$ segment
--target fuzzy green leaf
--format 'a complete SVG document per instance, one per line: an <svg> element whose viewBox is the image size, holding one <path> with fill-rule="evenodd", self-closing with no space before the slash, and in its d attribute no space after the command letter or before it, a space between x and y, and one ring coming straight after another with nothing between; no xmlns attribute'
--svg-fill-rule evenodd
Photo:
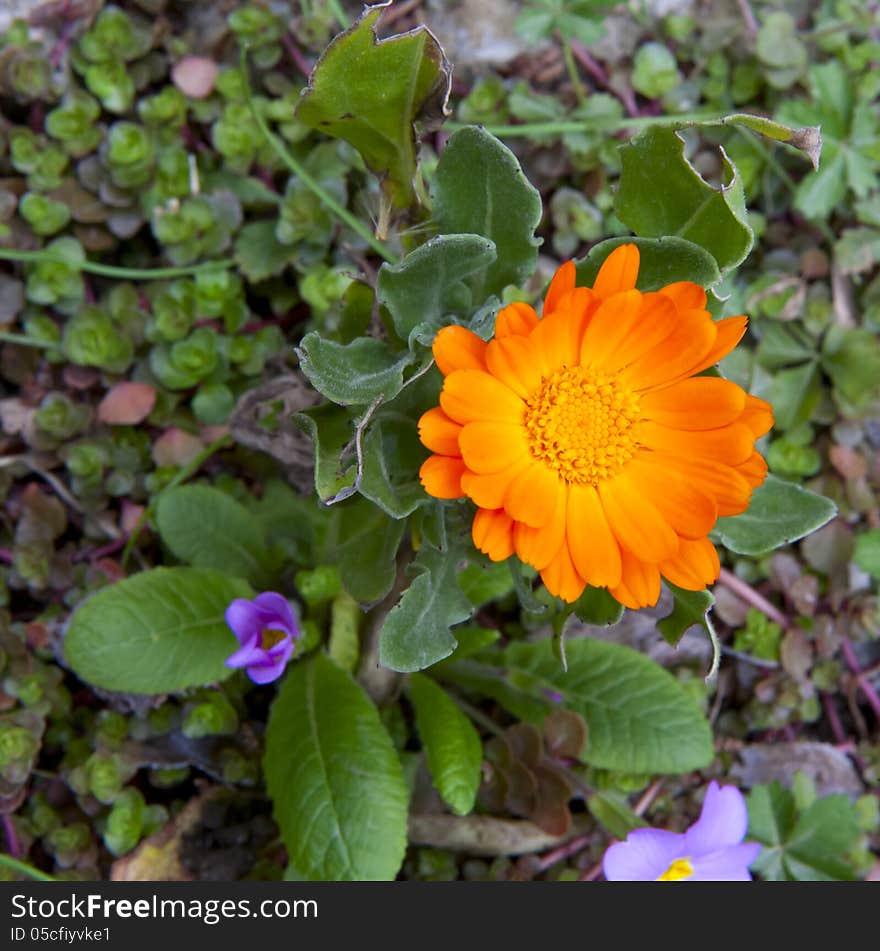
<svg viewBox="0 0 880 951"><path fill-rule="evenodd" d="M356 475L356 463L353 455L346 454L346 450L354 438L357 415L331 403L301 411L296 416L296 421L314 443L315 473L315 488L322 502L352 493Z"/></svg>
<svg viewBox="0 0 880 951"><path fill-rule="evenodd" d="M752 247L753 233L747 222L742 184L737 170L722 151L723 162L728 181L721 189L716 189L703 180L684 155L684 141L671 127L657 126L646 130L621 149L622 173L615 199L615 212L640 237L677 236L693 242L712 254L722 272L729 270L743 261Z"/></svg>
<svg viewBox="0 0 880 951"><path fill-rule="evenodd" d="M214 570L231 576L244 578L258 587L269 587L272 574L266 556L267 544L264 532L245 507L225 493L206 485L178 486L159 495L156 511L157 528L162 539L176 558L196 568Z"/></svg>
<svg viewBox="0 0 880 951"><path fill-rule="evenodd" d="M640 253L640 260L637 287L643 291L655 291L668 284L686 280L707 288L721 281L721 274L714 257L708 251L691 241L675 237L646 238L638 237L608 239L593 247L585 257L576 262L578 286L592 286L602 264L611 252L623 244L636 244Z"/></svg>
<svg viewBox="0 0 880 951"><path fill-rule="evenodd" d="M306 879L324 881L352 880L356 881L393 880L401 864L405 850L408 794L397 754L376 710L360 686L331 660L319 652L291 668L273 705L267 728L264 764L267 786L292 866Z"/></svg>
<svg viewBox="0 0 880 951"><path fill-rule="evenodd" d="M364 440L363 451L363 473L359 488L361 494L372 501L393 518L400 519L407 516L420 506L428 502L429 498L419 480L418 471L425 457L425 450L419 440L416 424L413 419L395 416L377 419L371 426Z"/></svg>
<svg viewBox="0 0 880 951"><path fill-rule="evenodd" d="M343 585L352 597L365 604L376 603L389 592L396 576L396 555L406 527L406 521L389 518L380 508L365 499L355 498L346 502L339 512L337 557Z"/></svg>
<svg viewBox="0 0 880 951"><path fill-rule="evenodd" d="M540 240L533 235L542 217L541 196L524 175L517 159L505 145L481 127L467 127L456 131L450 138L439 158L433 190L433 217L441 234L476 234L492 240L497 251L497 259L489 268L469 278L475 301L480 302L490 295L500 293L507 284L521 285L535 269Z"/></svg>
<svg viewBox="0 0 880 951"><path fill-rule="evenodd" d="M223 664L238 644L224 620L225 609L234 598L250 598L253 593L247 582L215 572L182 567L152 569L106 587L82 602L71 619L64 642L64 654L73 671L86 682L105 689L144 694L168 693L223 680L233 672Z"/></svg>
<svg viewBox="0 0 880 951"><path fill-rule="evenodd" d="M427 676L413 673L410 677L410 687L418 731L424 747L429 770L435 786L446 803L460 816L472 812L481 780L482 748L479 735L469 720L459 709L443 689Z"/></svg>
<svg viewBox="0 0 880 951"><path fill-rule="evenodd" d="M336 37L316 64L296 111L297 118L306 125L329 135L346 140L360 152L368 166L382 180L384 189L396 207L406 207L415 202L416 146L414 124L443 120L452 72L442 49L430 32L423 27L378 41L375 32L376 24L386 6L386 2L367 7L358 21L348 30Z"/></svg>
<svg viewBox="0 0 880 951"><path fill-rule="evenodd" d="M749 509L743 514L719 519L713 534L729 551L750 556L760 555L800 539L830 521L838 511L832 501L793 483L768 475L764 483L754 491Z"/></svg>

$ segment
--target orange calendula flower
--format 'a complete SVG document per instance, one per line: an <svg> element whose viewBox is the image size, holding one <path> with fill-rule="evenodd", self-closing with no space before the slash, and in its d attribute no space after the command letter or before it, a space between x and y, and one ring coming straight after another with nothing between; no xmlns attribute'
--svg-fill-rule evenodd
<svg viewBox="0 0 880 951"><path fill-rule="evenodd" d="M744 335L748 318L737 316L714 322L706 309L706 293L696 284L680 281L648 294L635 289L640 253L632 244L619 247L605 260L592 288L575 287L575 265L569 261L557 271L545 297L543 319L526 303L511 304L499 312L493 338L487 343L465 328L453 325L439 331L432 346L436 364L445 377L438 406L423 414L419 424L420 440L432 452L419 473L427 493L446 500L468 496L478 507L472 526L474 544L496 562L515 555L538 570L548 590L569 602L576 601L587 585L606 587L619 602L633 609L657 603L662 576L684 589L701 590L718 579L719 559L708 535L718 518L745 512L753 489L764 481L767 467L753 443L773 426L772 408L731 381L699 374L727 355Z"/></svg>

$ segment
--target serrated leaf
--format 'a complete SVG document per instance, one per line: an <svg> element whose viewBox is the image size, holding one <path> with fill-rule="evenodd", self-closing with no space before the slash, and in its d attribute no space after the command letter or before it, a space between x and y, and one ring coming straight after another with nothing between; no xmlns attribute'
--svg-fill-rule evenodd
<svg viewBox="0 0 880 951"><path fill-rule="evenodd" d="M484 129L474 126L458 130L449 139L439 158L432 191L434 220L441 234L476 234L492 240L497 252L497 260L484 271L469 279L476 303L502 291L507 284L520 285L534 272L540 240L533 235L542 217L541 196L524 175L517 159L505 145Z"/></svg>
<svg viewBox="0 0 880 951"><path fill-rule="evenodd" d="M381 600L390 590L397 574L396 555L406 527L406 521L391 519L375 505L365 499L355 498L345 503L339 512L337 553L340 574L344 587L352 597L364 604L371 604Z"/></svg>
<svg viewBox="0 0 880 951"><path fill-rule="evenodd" d="M267 558L267 543L264 532L245 507L222 491L207 486L193 485L173 488L160 494L156 508L156 523L161 538L176 558L197 568L217 571L235 577L244 578L259 588L271 585L272 574Z"/></svg>
<svg viewBox="0 0 880 951"><path fill-rule="evenodd" d="M386 401L394 398L402 389L404 369L413 362L414 356L408 352L401 355L392 354L384 343L371 337L362 337L345 345L323 338L314 330L304 336L296 351L300 361L300 368L314 388L335 403L343 405L368 405L380 397Z"/></svg>
<svg viewBox="0 0 880 951"><path fill-rule="evenodd" d="M687 629L695 625L701 625L715 645L716 637L708 613L715 602L713 594L709 590L697 591L688 591L666 582L674 598L673 609L669 615L657 621L658 629L668 643L675 647Z"/></svg>
<svg viewBox="0 0 880 951"><path fill-rule="evenodd" d="M677 236L693 242L713 255L722 273L743 262L752 247L753 233L747 222L742 184L737 171L721 149L727 183L719 190L703 180L684 155L684 140L670 127L657 126L647 129L621 149L622 171L614 206L618 217L639 237Z"/></svg>
<svg viewBox="0 0 880 951"><path fill-rule="evenodd" d="M361 494L372 501L393 518L405 518L420 506L428 502L429 498L419 480L418 472L426 451L419 440L415 420L404 417L393 416L377 419L370 427L363 444L363 470L359 488Z"/></svg>
<svg viewBox="0 0 880 951"><path fill-rule="evenodd" d="M108 690L147 694L169 693L226 679L233 671L223 663L238 644L224 620L225 609L233 599L254 596L248 582L212 571L181 567L151 569L102 589L82 602L73 614L64 641L64 654L71 668L83 681Z"/></svg>
<svg viewBox="0 0 880 951"><path fill-rule="evenodd" d="M443 551L424 545L410 569L419 573L387 617L380 633L379 662L383 667L402 672L411 672L424 669L450 655L457 643L449 627L471 617L473 609L460 588L457 578L458 551Z"/></svg>
<svg viewBox="0 0 880 951"><path fill-rule="evenodd" d="M501 666L506 669L507 681L529 693L529 703L512 712L536 723L534 701L543 698L544 712L553 708L553 701L583 716L589 734L584 759L593 766L633 773L676 773L704 767L713 757L711 730L699 708L672 675L639 652L621 645L583 638L569 640L566 645L568 671L564 674L549 641L511 644L504 652ZM499 702L506 705L505 699L498 695Z"/></svg>
<svg viewBox="0 0 880 951"><path fill-rule="evenodd" d="M278 242L276 235L276 224L273 220L249 222L240 231L235 241L234 252L237 266L249 282L256 283L280 274L291 261L295 253L295 247Z"/></svg>
<svg viewBox="0 0 880 951"><path fill-rule="evenodd" d="M416 718L416 725L424 748L428 766L434 785L446 803L459 815L468 815L473 809L481 780L482 746L479 735L469 720L459 709L442 688L427 676L415 673L410 676L410 690Z"/></svg>
<svg viewBox="0 0 880 951"><path fill-rule="evenodd" d="M485 563L471 563L459 573L458 578L459 584L465 596L474 606L478 607L505 596L513 591L513 580L507 564L503 562L490 562Z"/></svg>
<svg viewBox="0 0 880 951"><path fill-rule="evenodd" d="M409 254L397 265L383 264L379 271L376 288L377 299L389 309L397 334L412 345L412 335L418 328L424 334L436 332L447 315L471 313L472 294L464 279L484 270L497 258L493 241L475 234L443 234L435 237Z"/></svg>
<svg viewBox="0 0 880 951"><path fill-rule="evenodd" d="M708 289L722 279L718 266L711 253L693 242L680 238L667 236L658 238L626 237L608 239L593 247L587 255L576 262L578 286L592 286L602 264L611 252L623 244L635 244L639 249L640 257L637 287L643 291L653 291L672 283L687 280Z"/></svg>
<svg viewBox="0 0 880 951"><path fill-rule="evenodd" d="M275 815L292 865L306 879L324 881L352 880L356 881L393 880L401 864L405 852L408 793L396 752L376 710L358 683L319 651L290 670L272 707L267 728L264 772Z"/></svg>
<svg viewBox="0 0 880 951"><path fill-rule="evenodd" d="M356 463L353 455L345 451L355 437L356 414L330 403L302 411L294 418L314 443L314 470L316 491L322 502L337 498L345 490L351 490L356 480Z"/></svg>
<svg viewBox="0 0 880 951"><path fill-rule="evenodd" d="M388 2L366 7L359 20L348 30L337 36L324 52L314 68L296 111L296 117L305 125L348 142L360 152L369 168L383 181L383 187L395 206L406 207L415 202L416 145L414 123L443 119L451 78L451 70L442 49L430 31L423 27L378 41L375 32L376 24Z"/></svg>
<svg viewBox="0 0 880 951"><path fill-rule="evenodd" d="M830 521L838 512L833 502L796 484L768 475L764 483L754 490L749 508L744 514L720 518L712 534L730 551L750 556L761 555L801 538Z"/></svg>
<svg viewBox="0 0 880 951"><path fill-rule="evenodd" d="M622 618L625 608L611 596L607 589L587 586L573 608L573 612L579 620L587 624L599 626L606 626L617 624Z"/></svg>

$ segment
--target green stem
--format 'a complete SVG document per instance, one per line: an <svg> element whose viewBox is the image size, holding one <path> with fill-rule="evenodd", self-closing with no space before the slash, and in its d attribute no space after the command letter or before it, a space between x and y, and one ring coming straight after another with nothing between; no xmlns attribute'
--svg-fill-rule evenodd
<svg viewBox="0 0 880 951"><path fill-rule="evenodd" d="M395 263L397 258L372 232L367 226L342 205L312 177L275 134L271 131L254 103L247 75L247 61L246 48L241 49L241 70L243 77L246 101L257 125L268 143L288 169L308 187L324 205L357 234L378 254L388 263Z"/></svg>
<svg viewBox="0 0 880 951"><path fill-rule="evenodd" d="M58 880L54 877L41 871L28 864L3 853L0 853L0 865L4 866L18 873L34 880L46 882L53 882Z"/></svg>
<svg viewBox="0 0 880 951"><path fill-rule="evenodd" d="M28 263L53 263L65 265L76 270L97 275L120 279L142 280L165 279L192 275L207 270L228 269L235 265L234 259L223 259L205 262L195 265L149 269L120 267L88 261L77 261L44 251L28 251L0 248L0 259Z"/></svg>
<svg viewBox="0 0 880 951"><path fill-rule="evenodd" d="M635 128L636 129L660 125L671 125L675 127L684 127L697 123L720 123L721 117L716 114L699 114L695 113L676 116L645 116L618 118L608 118L594 117L588 120L562 120L512 125L501 125L485 124L485 130L498 137L509 137L560 134L571 132L581 132L586 129L599 128L612 131ZM443 128L452 131L466 127L469 123L453 122L446 122Z"/></svg>
<svg viewBox="0 0 880 951"><path fill-rule="evenodd" d="M124 547L121 558L121 563L124 568L140 534L149 517L154 513L156 501L164 493L176 487L191 477L202 466L205 461L218 451L231 445L235 442L229 434L226 434L204 448L192 461L182 468L158 494L154 500L145 508L135 525Z"/></svg>
<svg viewBox="0 0 880 951"><path fill-rule="evenodd" d="M348 29L350 23L348 17L340 4L339 0L327 0L327 4L337 21L343 30Z"/></svg>
<svg viewBox="0 0 880 951"><path fill-rule="evenodd" d="M60 342L55 343L14 333L0 332L0 342L10 343L22 346L28 346L43 349L50 349L58 346Z"/></svg>
<svg viewBox="0 0 880 951"><path fill-rule="evenodd" d="M559 38L562 45L563 54L565 65L577 99L580 105L584 105L587 100L587 93L579 75L569 40L560 33Z"/></svg>

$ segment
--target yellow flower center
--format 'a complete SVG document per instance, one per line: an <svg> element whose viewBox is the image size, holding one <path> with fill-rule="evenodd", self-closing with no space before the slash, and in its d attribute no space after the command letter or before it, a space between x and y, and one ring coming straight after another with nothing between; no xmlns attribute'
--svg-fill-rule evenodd
<svg viewBox="0 0 880 951"><path fill-rule="evenodd" d="M266 628L261 631L261 648L264 650L269 650L283 640L287 636L284 631Z"/></svg>
<svg viewBox="0 0 880 951"><path fill-rule="evenodd" d="M678 881L689 878L695 873L689 857L674 860L667 870L655 880L658 881Z"/></svg>
<svg viewBox="0 0 880 951"><path fill-rule="evenodd" d="M553 468L569 483L597 485L617 474L634 453L638 445L634 435L634 427L639 418L638 395L621 384L617 376L591 367L576 366L562 369L543 379L541 387L527 402L525 424L529 448L533 456Z"/></svg>

